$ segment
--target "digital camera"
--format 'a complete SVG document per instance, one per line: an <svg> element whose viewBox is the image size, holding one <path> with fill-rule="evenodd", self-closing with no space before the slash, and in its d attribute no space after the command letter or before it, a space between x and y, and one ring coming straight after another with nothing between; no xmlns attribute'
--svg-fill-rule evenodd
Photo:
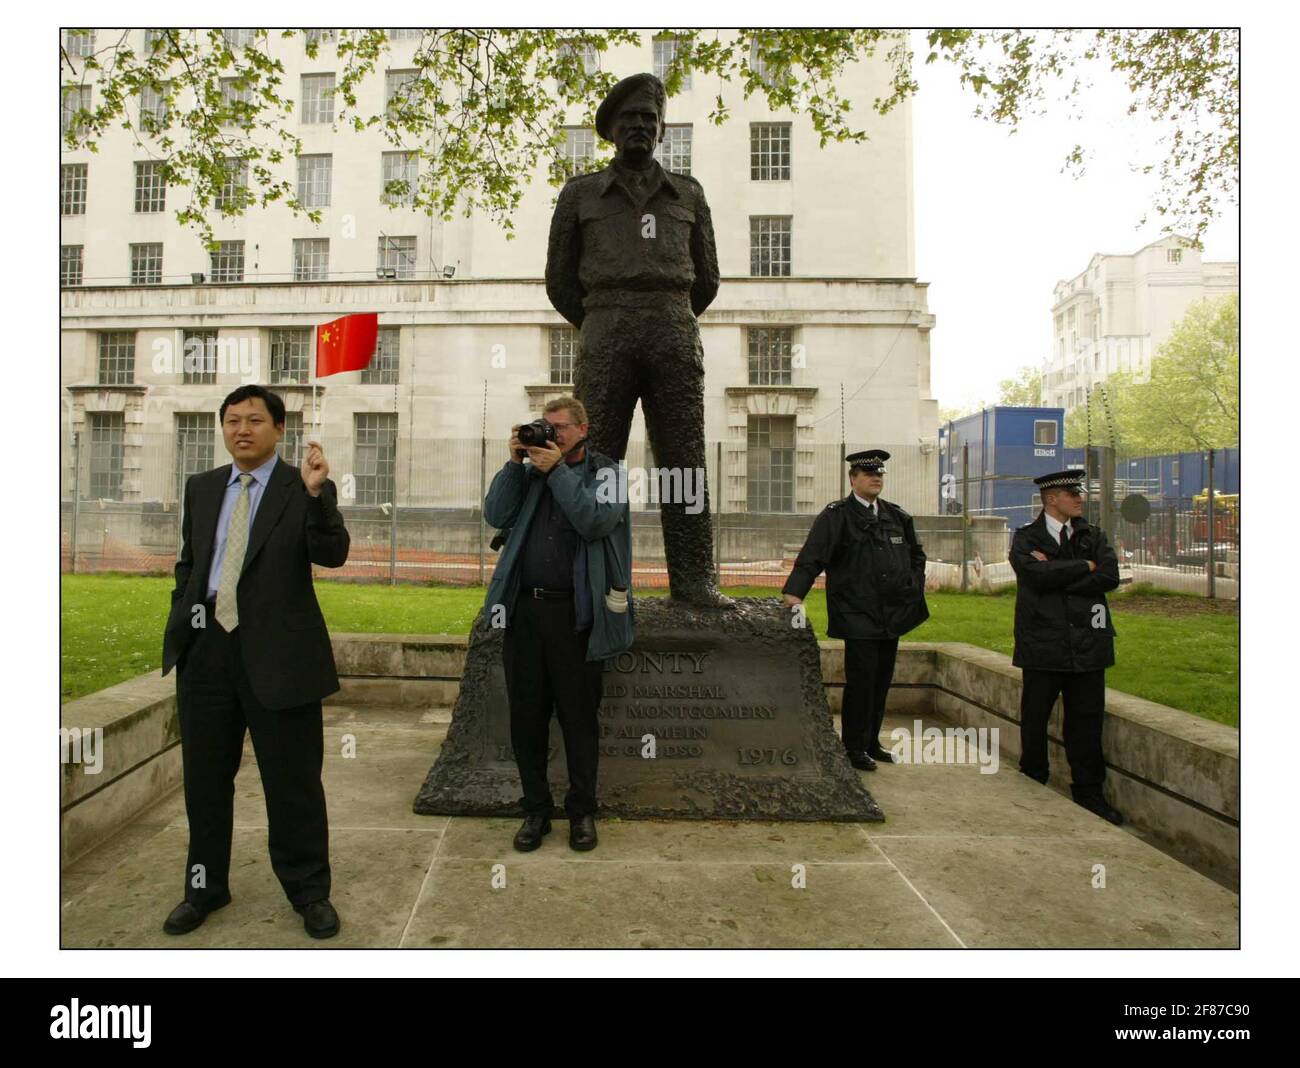
<svg viewBox="0 0 1300 1068"><path fill-rule="evenodd" d="M544 419L538 419L528 423L521 425L517 433L517 437L522 445L526 447L541 446L544 442L556 442L556 433L554 427Z"/></svg>

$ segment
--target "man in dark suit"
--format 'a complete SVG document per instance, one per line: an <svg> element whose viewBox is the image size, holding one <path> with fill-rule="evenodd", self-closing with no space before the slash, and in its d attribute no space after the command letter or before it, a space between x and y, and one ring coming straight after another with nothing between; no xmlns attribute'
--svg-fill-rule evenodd
<svg viewBox="0 0 1300 1068"><path fill-rule="evenodd" d="M300 471L279 460L275 450L283 436L286 408L278 395L262 387L248 384L229 394L220 409L223 438L235 463L189 477L185 488L182 550L174 569L176 582L164 640L163 676L176 666L186 809L190 833L183 900L169 915L163 927L168 934L186 934L231 900L228 884L233 823L234 780L241 761L245 728L251 735L266 797L271 865L309 934L320 939L336 935L340 921L331 903L326 804L321 779L323 744L321 699L339 689L329 636L313 590L311 564L337 568L346 562L350 543L320 444L312 440Z"/></svg>
<svg viewBox="0 0 1300 1068"><path fill-rule="evenodd" d="M1072 796L1078 804L1114 824L1123 824L1122 816L1104 797L1105 764L1102 743L1105 696L1104 670L1114 663L1114 628L1105 594L1119 585L1118 560L1103 531L1083 519L1082 470L1069 470L1036 477L1044 509L1033 522L1015 530L1009 558L1018 579L1013 664L1022 669L1020 771L1045 785L1049 777L1047 727L1056 697L1063 696L1065 749L1072 776Z"/></svg>

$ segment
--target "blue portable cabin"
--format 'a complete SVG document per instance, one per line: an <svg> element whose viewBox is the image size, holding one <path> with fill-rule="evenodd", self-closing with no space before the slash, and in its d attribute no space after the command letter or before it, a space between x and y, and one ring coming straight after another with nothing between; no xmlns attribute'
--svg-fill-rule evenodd
<svg viewBox="0 0 1300 1068"><path fill-rule="evenodd" d="M1123 490L1144 495L1157 507L1174 505L1179 511L1191 511L1194 497L1208 487L1207 456L1205 452L1192 451L1124 459L1117 457L1115 475ZM1214 475L1216 494L1240 494L1240 465L1239 446L1215 450ZM1084 449L1065 449L1065 466L1084 466Z"/></svg>
<svg viewBox="0 0 1300 1068"><path fill-rule="evenodd" d="M1005 517L1011 530L1032 520L1038 511L1038 491L1031 479L1064 468L1068 463L1064 456L1064 408L1057 407L996 406L946 423L939 431L939 513L960 513L964 478L968 476L966 505L971 514ZM968 447L970 474L962 471L963 447Z"/></svg>

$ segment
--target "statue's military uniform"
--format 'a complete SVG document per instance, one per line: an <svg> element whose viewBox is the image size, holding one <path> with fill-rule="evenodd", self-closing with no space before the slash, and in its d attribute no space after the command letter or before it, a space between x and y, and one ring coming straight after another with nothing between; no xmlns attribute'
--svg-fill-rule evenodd
<svg viewBox="0 0 1300 1068"><path fill-rule="evenodd" d="M918 626L929 616L924 594L926 556L916 537L912 516L897 505L877 497L872 510L851 493L845 499L830 503L817 517L782 592L804 599L822 570L826 573L828 636L845 639L845 683L841 712L843 743L850 754L866 752L877 746L900 637Z"/></svg>
<svg viewBox="0 0 1300 1068"><path fill-rule="evenodd" d="M656 467L704 471L705 465L703 402L704 362L697 318L713 301L720 282L711 216L701 185L692 178L668 172L656 161L641 173L615 162L600 171L572 178L560 193L551 226L546 271L547 294L555 308L582 333L573 390L588 410L592 448L617 460L623 460L637 399L641 399ZM698 514L687 514L684 502L661 503L661 521L673 596L688 598L713 582L712 536L707 495Z"/></svg>

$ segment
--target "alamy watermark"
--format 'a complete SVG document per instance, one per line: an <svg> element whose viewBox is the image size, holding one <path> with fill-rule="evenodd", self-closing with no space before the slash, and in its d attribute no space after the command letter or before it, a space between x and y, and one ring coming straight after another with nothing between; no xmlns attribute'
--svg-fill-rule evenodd
<svg viewBox="0 0 1300 1068"><path fill-rule="evenodd" d="M912 728L896 727L890 733L891 746L890 751L895 763L908 764L978 764L981 775L997 773L999 762L999 728L947 727L923 727L922 721L914 720Z"/></svg>
<svg viewBox="0 0 1300 1068"><path fill-rule="evenodd" d="M629 467L621 461L617 467L602 467L597 473L596 497L600 503L635 504L682 504L687 514L699 514L705 507L706 473L703 468L655 467L651 468Z"/></svg>

